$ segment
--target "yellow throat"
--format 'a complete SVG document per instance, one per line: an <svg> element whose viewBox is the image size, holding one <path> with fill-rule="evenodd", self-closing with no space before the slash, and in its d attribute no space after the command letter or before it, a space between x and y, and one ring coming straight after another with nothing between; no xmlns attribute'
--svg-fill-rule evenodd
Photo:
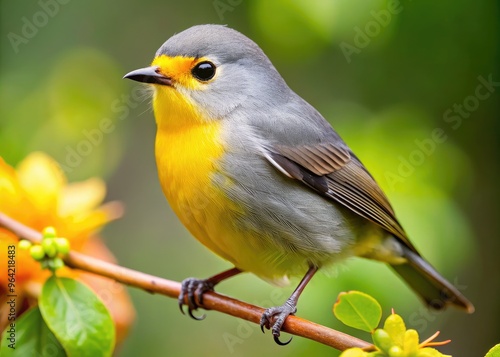
<svg viewBox="0 0 500 357"><path fill-rule="evenodd" d="M211 181L211 175L217 169L216 162L223 154L223 146L220 140L221 125L219 121L207 118L194 106L192 102L176 89L169 86L156 86L153 101L153 105L157 126L157 131L155 151L159 177L163 191L172 208L182 222L195 237L218 254L226 256L209 242L210 213L209 205L222 206L224 201L223 195L214 188ZM182 57L172 57L161 56L161 61L156 58L152 65L160 65L154 62L161 62L160 68L177 68L177 74L181 66L194 59ZM173 78L176 74L168 73Z"/></svg>

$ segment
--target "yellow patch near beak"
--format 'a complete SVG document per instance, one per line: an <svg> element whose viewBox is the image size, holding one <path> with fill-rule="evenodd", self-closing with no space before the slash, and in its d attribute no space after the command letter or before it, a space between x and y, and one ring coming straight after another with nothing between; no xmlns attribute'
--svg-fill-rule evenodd
<svg viewBox="0 0 500 357"><path fill-rule="evenodd" d="M171 79L174 85L176 84L189 89L198 89L200 86L200 82L195 78L193 76L191 72L192 68L198 63L203 61L205 59L190 57L178 56L172 57L165 55L160 55L154 59L151 65L159 67L160 73Z"/></svg>

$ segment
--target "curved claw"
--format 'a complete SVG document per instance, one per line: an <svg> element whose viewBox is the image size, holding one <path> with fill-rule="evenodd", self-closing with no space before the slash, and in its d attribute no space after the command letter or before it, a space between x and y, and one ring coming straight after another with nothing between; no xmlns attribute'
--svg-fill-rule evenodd
<svg viewBox="0 0 500 357"><path fill-rule="evenodd" d="M287 345L292 341L293 337L289 337L291 338L287 341L286 342L282 342L279 338L279 335L274 335L274 339L275 343L281 346L283 346Z"/></svg>
<svg viewBox="0 0 500 357"><path fill-rule="evenodd" d="M186 287L184 283L183 283L181 287L181 291L178 298L178 305L180 310L183 315L185 315L184 309L184 305L185 291L187 287Z"/></svg>
<svg viewBox="0 0 500 357"><path fill-rule="evenodd" d="M272 330L273 337L275 342L279 345L283 346L288 344L291 342L292 338L285 342L283 342L279 339L281 330L284 323L288 316L295 314L296 310L296 304L292 301L287 301L282 306L272 307L265 310L261 317L260 323L261 331L264 332L264 327Z"/></svg>
<svg viewBox="0 0 500 357"><path fill-rule="evenodd" d="M265 332L264 328L270 329L271 325L271 321L272 315L269 314L269 310L271 309L267 309L262 315L260 321L260 326L262 333L266 333Z"/></svg>
<svg viewBox="0 0 500 357"><path fill-rule="evenodd" d="M200 316L195 316L193 313L194 310L192 309L188 309L188 312L189 316L195 320L200 321L205 319L206 318L206 314L204 314Z"/></svg>
<svg viewBox="0 0 500 357"><path fill-rule="evenodd" d="M182 281L181 287L181 291L178 298L178 302L179 308L182 314L185 314L184 305L187 304L187 309L188 315L192 318L196 320L203 320L206 316L205 314L201 316L195 316L193 313L199 306L203 304L203 294L208 291L213 291L214 284L208 280L201 280L193 278L188 278Z"/></svg>
<svg viewBox="0 0 500 357"><path fill-rule="evenodd" d="M178 305L180 310L183 315L185 315L184 309L184 305L185 293L188 287L187 286L183 281L181 286L181 290L178 299Z"/></svg>

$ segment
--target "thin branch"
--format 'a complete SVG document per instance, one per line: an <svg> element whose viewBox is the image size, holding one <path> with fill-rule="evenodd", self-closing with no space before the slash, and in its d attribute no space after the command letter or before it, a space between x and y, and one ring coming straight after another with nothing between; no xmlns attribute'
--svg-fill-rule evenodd
<svg viewBox="0 0 500 357"><path fill-rule="evenodd" d="M181 286L179 282L172 281L109 263L77 252L71 251L64 259L65 264L70 267L103 276L124 284L139 288L151 293L158 293L173 298L177 298L180 292ZM364 348L372 345L367 342L329 328L295 316L289 316L283 326L283 331L319 342L337 349L342 350L353 347L359 347ZM203 297L203 308L217 311L258 324L265 309L212 292L206 292ZM42 238L41 233L26 226L0 212L0 224L20 237L39 244Z"/></svg>

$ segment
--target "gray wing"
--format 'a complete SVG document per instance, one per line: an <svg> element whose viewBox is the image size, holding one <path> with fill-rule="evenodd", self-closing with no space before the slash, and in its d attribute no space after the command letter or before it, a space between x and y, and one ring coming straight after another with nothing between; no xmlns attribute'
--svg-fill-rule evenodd
<svg viewBox="0 0 500 357"><path fill-rule="evenodd" d="M336 144L337 138L335 134L330 141L318 143L311 145L290 146L276 145L268 148L267 159L278 169L286 175L302 182L320 194L329 198L343 205L359 215L377 224L395 236L413 251L418 254L416 249L407 237L405 232L399 223L387 198L373 178L355 155L347 149L341 140Z"/></svg>

